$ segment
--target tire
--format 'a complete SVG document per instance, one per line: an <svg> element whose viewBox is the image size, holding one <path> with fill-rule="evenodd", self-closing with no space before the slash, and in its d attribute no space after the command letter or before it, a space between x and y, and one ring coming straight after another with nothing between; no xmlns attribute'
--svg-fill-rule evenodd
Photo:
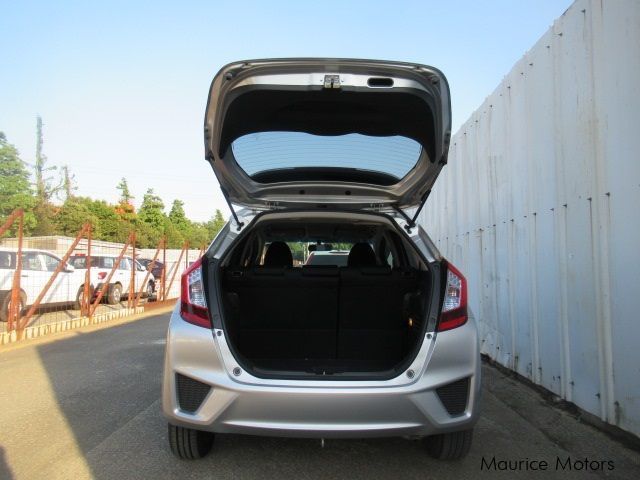
<svg viewBox="0 0 640 480"><path fill-rule="evenodd" d="M149 299L153 296L154 291L154 287L152 283L150 282L148 282L146 286L145 292L145 296L148 300Z"/></svg>
<svg viewBox="0 0 640 480"><path fill-rule="evenodd" d="M84 286L81 286L78 291L76 297L73 307L76 310L80 310L82 306L82 298L84 294ZM89 293L89 299L93 298L93 290L91 287Z"/></svg>
<svg viewBox="0 0 640 480"><path fill-rule="evenodd" d="M214 433L176 426L168 423L168 435L170 448L173 454L181 459L190 460L201 458L210 452L215 437Z"/></svg>
<svg viewBox="0 0 640 480"><path fill-rule="evenodd" d="M472 444L473 429L455 432L436 435L425 438L426 447L429 454L433 457L440 460L458 460L464 458L468 453Z"/></svg>
<svg viewBox="0 0 640 480"><path fill-rule="evenodd" d="M11 300L11 290L6 292L0 293L0 322L7 322L8 318L8 313ZM22 312L26 305L26 294L21 290L20 295L20 312Z"/></svg>
<svg viewBox="0 0 640 480"><path fill-rule="evenodd" d="M108 290L107 301L108 304L113 305L120 303L122 296L122 286L119 284L112 284Z"/></svg>

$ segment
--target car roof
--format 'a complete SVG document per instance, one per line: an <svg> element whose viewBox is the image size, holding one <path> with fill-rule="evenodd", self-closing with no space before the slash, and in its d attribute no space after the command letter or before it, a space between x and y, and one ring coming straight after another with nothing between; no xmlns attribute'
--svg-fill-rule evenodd
<svg viewBox="0 0 640 480"><path fill-rule="evenodd" d="M43 253L51 254L56 256L60 256L54 252L42 249L24 248L22 248L22 252L26 252ZM0 246L0 251L15 253L17 253L18 249L14 247L6 247L2 246L1 248Z"/></svg>

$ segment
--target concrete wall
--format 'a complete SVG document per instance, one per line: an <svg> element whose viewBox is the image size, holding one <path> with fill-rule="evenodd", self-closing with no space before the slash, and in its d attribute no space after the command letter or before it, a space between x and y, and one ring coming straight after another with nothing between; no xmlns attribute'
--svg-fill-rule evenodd
<svg viewBox="0 0 640 480"><path fill-rule="evenodd" d="M565 12L518 63L453 138L449 161L419 219L443 252L465 272L469 282L471 307L479 321L483 353L614 425L640 435L640 3L636 0L578 0Z"/></svg>

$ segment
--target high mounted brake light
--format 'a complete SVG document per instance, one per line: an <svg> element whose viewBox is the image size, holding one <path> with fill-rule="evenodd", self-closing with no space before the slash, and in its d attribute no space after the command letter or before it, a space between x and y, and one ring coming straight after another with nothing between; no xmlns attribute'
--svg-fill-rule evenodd
<svg viewBox="0 0 640 480"><path fill-rule="evenodd" d="M204 287L202 275L202 257L197 260L182 274L181 283L180 314L184 320L195 325L207 328L212 327L204 293Z"/></svg>
<svg viewBox="0 0 640 480"><path fill-rule="evenodd" d="M451 264L445 261L446 271L446 279L445 292L441 315L437 328L438 331L444 331L459 327L465 324L468 318L467 305L467 283L465 278L460 271Z"/></svg>

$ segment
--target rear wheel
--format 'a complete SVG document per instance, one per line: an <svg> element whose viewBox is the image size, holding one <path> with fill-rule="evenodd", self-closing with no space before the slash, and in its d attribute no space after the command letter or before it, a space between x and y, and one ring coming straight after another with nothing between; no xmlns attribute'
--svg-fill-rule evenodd
<svg viewBox="0 0 640 480"><path fill-rule="evenodd" d="M145 294L146 298L150 299L153 295L154 291L154 287L152 283L150 282L148 282L146 286L146 292Z"/></svg>
<svg viewBox="0 0 640 480"><path fill-rule="evenodd" d="M212 447L215 435L212 433L168 424L168 434L170 447L173 454L182 459L197 459L202 457L209 453Z"/></svg>
<svg viewBox="0 0 640 480"><path fill-rule="evenodd" d="M428 453L433 457L440 460L456 460L461 459L467 455L471 446L473 433L473 429L436 435L425 438L425 441Z"/></svg>
<svg viewBox="0 0 640 480"><path fill-rule="evenodd" d="M121 301L122 295L122 286L119 284L114 284L109 288L108 293L107 300L108 304L112 305L117 304Z"/></svg>
<svg viewBox="0 0 640 480"><path fill-rule="evenodd" d="M0 293L0 322L7 322L9 315L9 310L11 302L11 291L10 291ZM20 304L19 305L19 313L23 312L26 305L26 294L21 291L19 297Z"/></svg>
<svg viewBox="0 0 640 480"><path fill-rule="evenodd" d="M81 286L78 291L77 294L76 299L74 303L74 309L79 311L82 307L82 305L84 297L84 286ZM93 289L90 288L89 294L89 298L92 299Z"/></svg>

